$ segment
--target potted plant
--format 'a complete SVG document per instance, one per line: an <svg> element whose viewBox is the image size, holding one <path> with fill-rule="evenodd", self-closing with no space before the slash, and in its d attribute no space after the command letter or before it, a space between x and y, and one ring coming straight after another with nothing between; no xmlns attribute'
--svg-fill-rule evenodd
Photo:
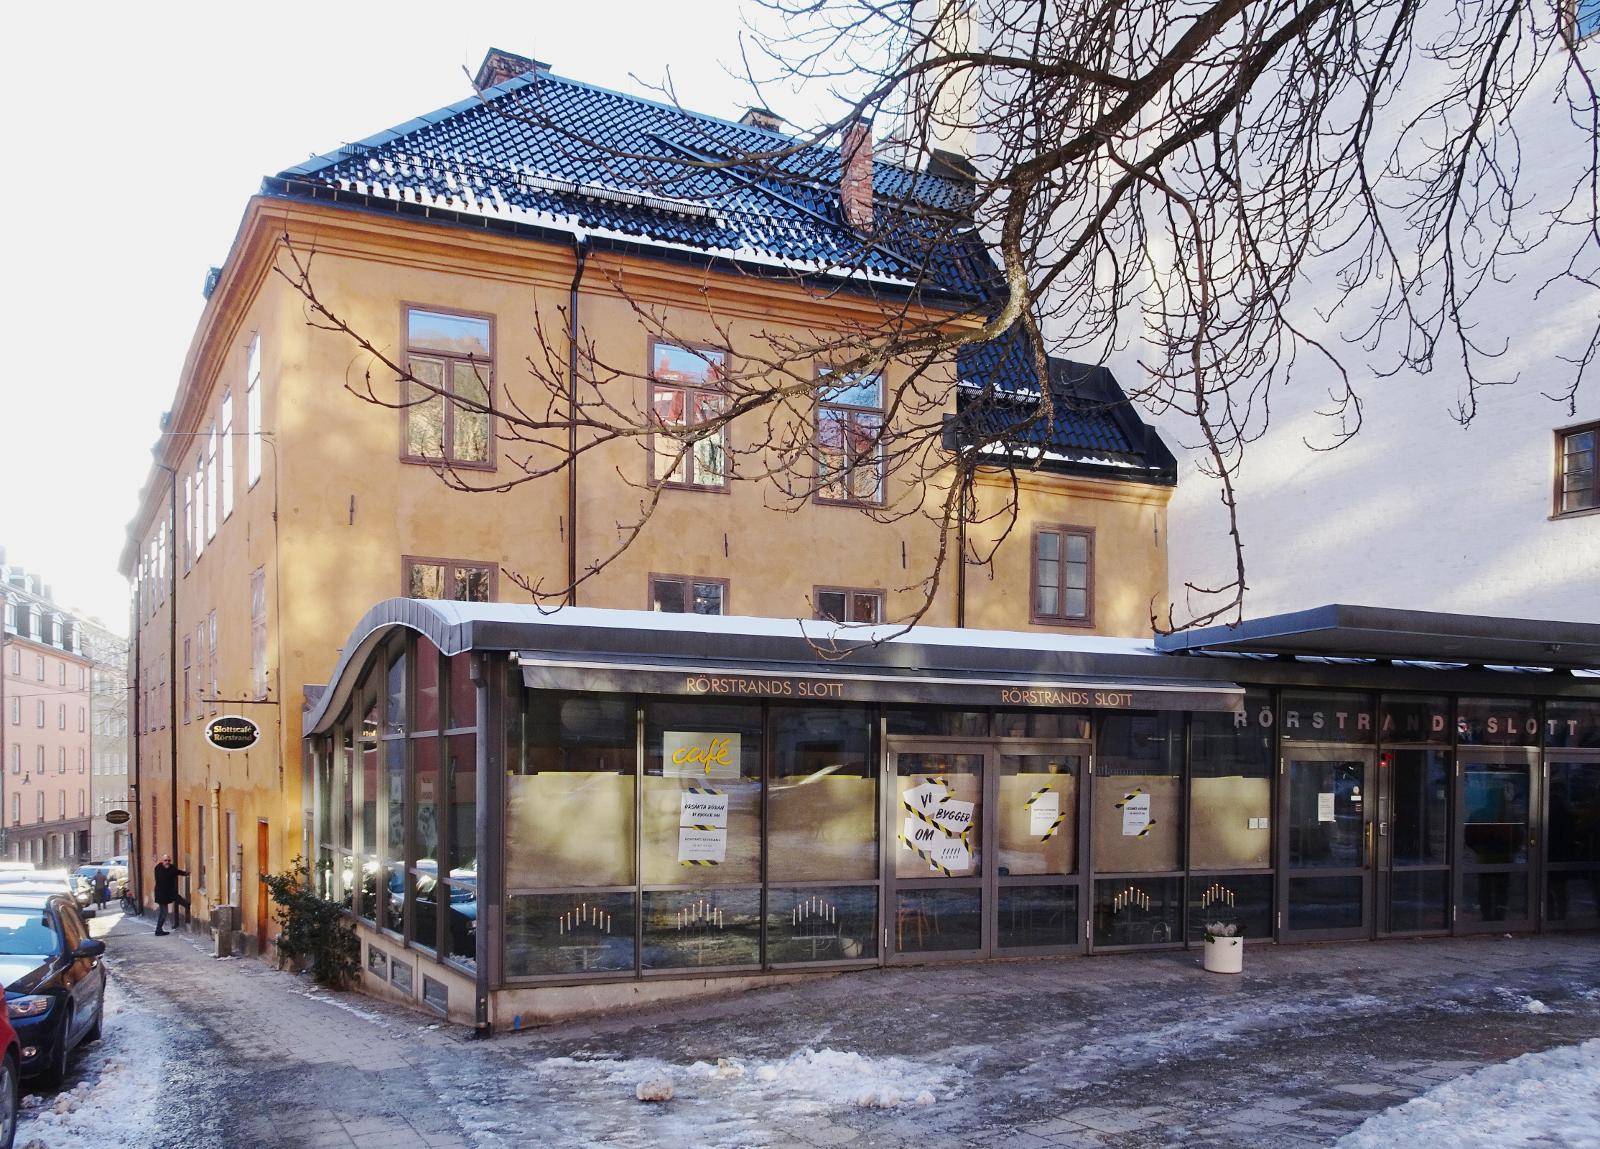
<svg viewBox="0 0 1600 1149"><path fill-rule="evenodd" d="M1238 974L1242 973L1243 940L1237 923L1220 921L1206 924L1204 938L1204 969L1211 973Z"/></svg>

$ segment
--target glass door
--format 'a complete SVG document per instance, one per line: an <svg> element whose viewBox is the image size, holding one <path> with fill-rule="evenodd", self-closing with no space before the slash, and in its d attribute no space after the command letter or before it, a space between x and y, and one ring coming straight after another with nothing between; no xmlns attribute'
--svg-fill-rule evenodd
<svg viewBox="0 0 1600 1149"><path fill-rule="evenodd" d="M1456 917L1459 932L1529 929L1535 926L1533 859L1536 835L1537 756L1533 751L1463 747L1458 773L1459 877Z"/></svg>
<svg viewBox="0 0 1600 1149"><path fill-rule="evenodd" d="M1377 932L1381 935L1406 935L1447 932L1450 925L1450 754L1441 748L1387 749L1379 755L1377 830Z"/></svg>
<svg viewBox="0 0 1600 1149"><path fill-rule="evenodd" d="M888 854L885 923L890 957L967 957L983 955L991 945L986 929L984 791L989 753L982 747L945 748L907 744L893 748L889 755L892 786L886 788Z"/></svg>
<svg viewBox="0 0 1600 1149"><path fill-rule="evenodd" d="M1080 948L1082 837L1079 831L1085 762L1088 758L1088 744L1057 746L1033 748L1002 745L997 758L997 792L994 798L996 855L995 918L990 931L997 951L1066 951Z"/></svg>
<svg viewBox="0 0 1600 1149"><path fill-rule="evenodd" d="M1593 928L1600 924L1600 758L1567 758L1551 756L1547 761L1547 808L1544 861L1546 892L1544 910L1545 925L1556 928Z"/></svg>
<svg viewBox="0 0 1600 1149"><path fill-rule="evenodd" d="M1341 748L1315 749L1295 746L1283 762L1282 856L1281 937L1296 940L1362 938L1371 932L1371 802L1374 760L1370 751Z"/></svg>

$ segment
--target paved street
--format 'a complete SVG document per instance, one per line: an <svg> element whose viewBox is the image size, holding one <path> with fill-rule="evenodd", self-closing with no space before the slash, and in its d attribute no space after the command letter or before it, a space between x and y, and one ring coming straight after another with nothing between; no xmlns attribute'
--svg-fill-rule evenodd
<svg viewBox="0 0 1600 1149"><path fill-rule="evenodd" d="M327 994L253 960L213 960L197 937L153 937L149 923L110 916L95 924L110 940L114 991L105 1040L79 1058L64 1098L37 1098L17 1141L61 1149L83 1146L383 1146L904 1146L908 1148L1209 1145L1329 1145L1373 1114L1483 1065L1600 1035L1600 937L1587 935L1249 949L1242 979L1203 974L1197 954L1174 953L866 972L678 1007L476 1041L462 1031L360 996ZM647 1106L633 1097L640 1080L665 1075L674 1083L673 1101Z"/></svg>

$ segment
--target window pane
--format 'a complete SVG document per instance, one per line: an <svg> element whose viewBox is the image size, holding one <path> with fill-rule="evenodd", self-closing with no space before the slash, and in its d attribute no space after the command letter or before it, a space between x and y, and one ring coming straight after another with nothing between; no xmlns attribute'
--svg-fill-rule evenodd
<svg viewBox="0 0 1600 1149"><path fill-rule="evenodd" d="M1191 811L1190 866L1219 869L1270 869L1272 781L1275 772L1272 748L1272 715L1269 695L1248 694L1242 710L1233 714L1195 714L1191 721Z"/></svg>
<svg viewBox="0 0 1600 1149"><path fill-rule="evenodd" d="M691 349L664 343L655 343L652 377L658 381L697 386L718 386L724 380L725 352L712 349Z"/></svg>
<svg viewBox="0 0 1600 1149"><path fill-rule="evenodd" d="M704 615L720 615L724 613L723 604L724 594L722 585L718 583L707 583L695 582L694 587L693 613Z"/></svg>
<svg viewBox="0 0 1600 1149"><path fill-rule="evenodd" d="M1070 563L1086 563L1088 559L1088 541L1086 536L1077 534L1067 534L1065 538L1066 544L1066 557Z"/></svg>
<svg viewBox="0 0 1600 1149"><path fill-rule="evenodd" d="M465 356L470 355L482 359L492 358L490 343L490 322L486 319L412 309L408 315L408 340L410 346L443 351Z"/></svg>
<svg viewBox="0 0 1600 1149"><path fill-rule="evenodd" d="M1380 702L1380 739L1386 743L1412 743L1423 742L1448 744L1452 737L1450 719L1451 702L1447 696L1425 696L1385 695Z"/></svg>
<svg viewBox="0 0 1600 1149"><path fill-rule="evenodd" d="M1152 945L1180 940L1182 878L1172 878L1099 880L1094 883L1093 943L1097 947Z"/></svg>
<svg viewBox="0 0 1600 1149"><path fill-rule="evenodd" d="M548 974L599 973L634 969L635 896L631 893L596 893L586 894L517 895L507 899L505 950L505 973L511 977Z"/></svg>
<svg viewBox="0 0 1600 1149"><path fill-rule="evenodd" d="M1394 863L1404 865L1444 864L1448 862L1449 808L1447 790L1450 778L1449 757L1444 751L1424 750L1395 750L1383 756L1392 774L1394 795L1390 829Z"/></svg>
<svg viewBox="0 0 1600 1149"><path fill-rule="evenodd" d="M405 687L407 656L402 652L393 660L388 669L385 710L385 734L399 734L405 731Z"/></svg>
<svg viewBox="0 0 1600 1149"><path fill-rule="evenodd" d="M877 957L877 889L872 887L811 887L800 889L772 889L769 893L767 919L768 960L774 964L868 959Z"/></svg>
<svg viewBox="0 0 1600 1149"><path fill-rule="evenodd" d="M1349 743L1371 743L1374 737L1372 701L1365 695L1324 692L1286 691L1282 697L1281 737L1286 741Z"/></svg>
<svg viewBox="0 0 1600 1149"><path fill-rule="evenodd" d="M1461 698L1458 703L1457 735L1461 744L1496 745L1537 745L1540 736L1535 702L1525 699Z"/></svg>
<svg viewBox="0 0 1600 1149"><path fill-rule="evenodd" d="M449 880L453 883L474 883L477 869L476 812L476 737L472 734L447 735L447 784L450 800Z"/></svg>
<svg viewBox="0 0 1600 1149"><path fill-rule="evenodd" d="M1058 591L1054 585L1049 585L1041 581L1036 593L1036 613L1042 616L1055 616L1060 613L1059 606L1060 600Z"/></svg>
<svg viewBox="0 0 1600 1149"><path fill-rule="evenodd" d="M1079 589L1070 589L1065 592L1063 615L1070 618L1086 618L1088 613L1086 590Z"/></svg>
<svg viewBox="0 0 1600 1149"><path fill-rule="evenodd" d="M684 584L676 580L652 579L651 584L652 611L674 613L684 613L686 609Z"/></svg>
<svg viewBox="0 0 1600 1149"><path fill-rule="evenodd" d="M726 466L724 432L720 431L695 440L693 447L694 482L699 485L720 486L724 482Z"/></svg>
<svg viewBox="0 0 1600 1149"><path fill-rule="evenodd" d="M1461 766L1464 777L1463 808L1463 827L1464 862L1475 865L1498 865L1525 864L1528 860L1530 767L1521 763L1489 763L1468 761Z"/></svg>
<svg viewBox="0 0 1600 1149"><path fill-rule="evenodd" d="M681 439L669 434L656 434L652 439L654 458L652 474L660 482L686 482L687 470L685 446ZM656 388L654 392L653 409L654 416L665 428L683 427L687 421L686 392L676 389Z"/></svg>
<svg viewBox="0 0 1600 1149"><path fill-rule="evenodd" d="M898 891L894 908L894 933L897 951L901 953L978 950L981 945L982 901L979 888L939 888Z"/></svg>
<svg viewBox="0 0 1600 1149"><path fill-rule="evenodd" d="M439 656L437 648L425 639L417 639L415 665L416 679L415 702L412 726L413 731L436 730L439 725Z"/></svg>
<svg viewBox="0 0 1600 1149"><path fill-rule="evenodd" d="M404 894L404 820L405 740L392 738L384 743L384 795L386 803L383 854L387 890L383 906L384 917L379 923L386 928L398 932L402 931Z"/></svg>
<svg viewBox="0 0 1600 1149"><path fill-rule="evenodd" d="M454 570L452 597L457 601L486 602L490 599L489 589L491 572L488 568L457 566Z"/></svg>
<svg viewBox="0 0 1600 1149"><path fill-rule="evenodd" d="M631 701L625 698L528 692L524 744L513 748L507 795L505 862L507 888L615 886L634 882L635 720Z"/></svg>
<svg viewBox="0 0 1600 1149"><path fill-rule="evenodd" d="M839 879L872 879L877 873L876 758L870 755L869 721L865 709L773 709L770 719L773 754L769 798L769 878L782 881L817 881Z"/></svg>
<svg viewBox="0 0 1600 1149"><path fill-rule="evenodd" d="M442 458L444 453L444 397L429 388L444 389L444 363L437 361L413 356L409 364L411 373L418 382L407 382L406 391L407 455L428 458Z"/></svg>
<svg viewBox="0 0 1600 1149"><path fill-rule="evenodd" d="M1040 560L1053 562L1059 558L1060 552L1060 535L1054 532L1041 532L1038 536L1038 555Z"/></svg>
<svg viewBox="0 0 1600 1149"><path fill-rule="evenodd" d="M753 965L760 961L760 893L759 889L644 892L642 907L642 967L648 969Z"/></svg>
<svg viewBox="0 0 1600 1149"><path fill-rule="evenodd" d="M1095 870L1104 873L1130 873L1179 869L1180 855L1182 728L1181 717L1149 714L1113 714L1103 720L1095 785L1092 791L1093 825L1091 836Z"/></svg>
<svg viewBox="0 0 1600 1149"><path fill-rule="evenodd" d="M1600 762L1550 762L1549 767L1549 832L1548 861L1555 863L1600 863Z"/></svg>
<svg viewBox="0 0 1600 1149"><path fill-rule="evenodd" d="M454 729L474 727L477 719L476 708L476 691L471 676L471 654L465 653L447 658L446 662L449 679L449 690L448 727Z"/></svg>
<svg viewBox="0 0 1600 1149"><path fill-rule="evenodd" d="M442 564L413 563L410 567L408 598L439 599L444 598L444 568Z"/></svg>
<svg viewBox="0 0 1600 1149"><path fill-rule="evenodd" d="M1191 874L1188 879L1189 916L1188 929L1190 942L1202 942L1208 926L1215 923L1236 926L1239 935L1248 938L1272 938L1273 880L1270 875L1217 875Z"/></svg>
<svg viewBox="0 0 1600 1149"><path fill-rule="evenodd" d="M1077 871L1078 818L1077 806L1083 758L1076 754L1037 754L1033 755L1002 755L999 760L998 862L1000 875L1068 875Z"/></svg>
<svg viewBox="0 0 1600 1149"><path fill-rule="evenodd" d="M453 405L453 459L466 462L484 462L488 460L489 416L484 412L456 401ZM453 378L453 394L477 405L488 406L488 386L491 381L489 368L483 364L454 363Z"/></svg>
<svg viewBox="0 0 1600 1149"><path fill-rule="evenodd" d="M821 402L851 406L877 408L882 406L882 383L879 374L851 373L834 374L824 371L823 376L824 382L818 391Z"/></svg>
<svg viewBox="0 0 1600 1149"><path fill-rule="evenodd" d="M642 879L645 886L705 886L759 882L762 724L759 705L662 703L648 706L643 786Z"/></svg>
<svg viewBox="0 0 1600 1149"><path fill-rule="evenodd" d="M841 622L847 621L846 616L846 596L844 592L838 591L819 591L816 595L816 613L818 618Z"/></svg>
<svg viewBox="0 0 1600 1149"><path fill-rule="evenodd" d="M1064 885L1001 887L999 891L998 920L998 943L1001 948L1009 949L1072 945L1077 942L1077 887Z"/></svg>
<svg viewBox="0 0 1600 1149"><path fill-rule="evenodd" d="M437 872L439 772L439 745L437 737L427 736L412 740L415 772L415 800L412 820L413 842L418 868Z"/></svg>
<svg viewBox="0 0 1600 1149"><path fill-rule="evenodd" d="M881 598L878 594L862 593L853 593L851 597L851 609L849 621L853 623L866 624L877 624L881 619Z"/></svg>

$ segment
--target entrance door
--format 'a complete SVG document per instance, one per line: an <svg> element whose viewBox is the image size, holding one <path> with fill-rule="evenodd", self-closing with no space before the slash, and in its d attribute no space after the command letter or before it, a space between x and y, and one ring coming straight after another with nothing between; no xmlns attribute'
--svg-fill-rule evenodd
<svg viewBox="0 0 1600 1149"><path fill-rule="evenodd" d="M989 754L984 747L943 748L907 745L892 749L889 758L892 785L887 788L886 836L891 849L886 878L885 920L889 955L919 958L981 956L991 947L985 886L993 881L985 850L984 795Z"/></svg>
<svg viewBox="0 0 1600 1149"><path fill-rule="evenodd" d="M1377 931L1380 936L1448 932L1450 925L1450 824L1451 759L1447 750L1429 748L1385 750L1379 757L1376 843L1377 863Z"/></svg>
<svg viewBox="0 0 1600 1149"><path fill-rule="evenodd" d="M1535 878L1538 796L1537 754L1533 751L1473 747L1460 749L1457 842L1459 856L1456 922L1459 932L1526 930L1536 925Z"/></svg>
<svg viewBox="0 0 1600 1149"><path fill-rule="evenodd" d="M1089 744L1054 744L1037 748L1003 743L997 751L997 782L992 802L995 850L994 914L990 929L995 951L1007 953L1061 952L1083 948L1078 924L1084 916L1082 883L1084 840L1079 831Z"/></svg>
<svg viewBox="0 0 1600 1149"><path fill-rule="evenodd" d="M1280 896L1280 937L1297 940L1356 938L1369 936L1372 924L1371 818L1374 768L1371 751L1342 748L1314 749L1295 747L1282 763L1285 779L1280 817L1283 884Z"/></svg>
<svg viewBox="0 0 1600 1149"><path fill-rule="evenodd" d="M265 883L265 878L270 871L269 828L267 820L259 820L258 825L257 857L258 871L258 885L256 895L257 908L255 929L258 953L266 954L268 930L270 894Z"/></svg>
<svg viewBox="0 0 1600 1149"><path fill-rule="evenodd" d="M1547 760L1547 808L1544 857L1545 885L1544 924L1553 928L1593 928L1600 924L1600 759L1550 756Z"/></svg>

